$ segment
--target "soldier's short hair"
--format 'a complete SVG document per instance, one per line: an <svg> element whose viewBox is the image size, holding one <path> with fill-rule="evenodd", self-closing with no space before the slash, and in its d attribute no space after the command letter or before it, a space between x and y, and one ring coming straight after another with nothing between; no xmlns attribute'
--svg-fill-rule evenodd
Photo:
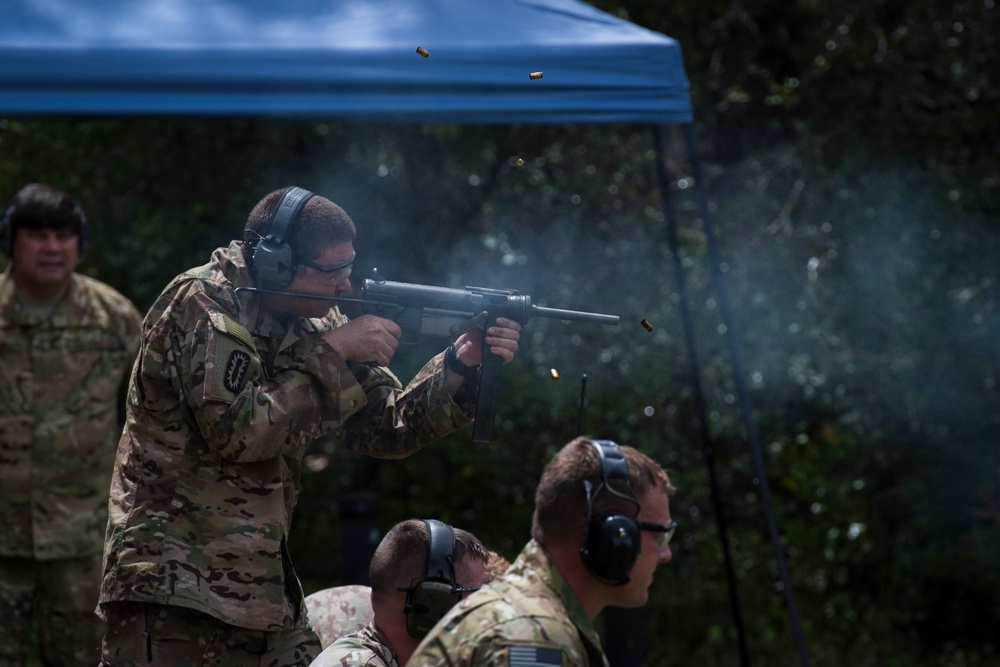
<svg viewBox="0 0 1000 667"><path fill-rule="evenodd" d="M399 589L408 589L417 581L425 577L427 572L429 535L426 523L421 519L409 519L398 523L387 533L377 548L370 562L369 571L373 605L384 604L400 596ZM460 528L453 528L455 536L454 562L457 575L464 561L471 558L486 564L489 557L488 552L477 537ZM459 580L459 584L468 584Z"/></svg>
<svg viewBox="0 0 1000 667"><path fill-rule="evenodd" d="M331 246L352 242L356 236L356 230L353 222L346 212L337 204L319 195L315 195L307 201L296 221L289 237L288 243L296 257L311 261L316 259ZM244 254L249 260L257 243L268 234L267 226L284 195L291 188L283 188L272 192L259 201L249 215L243 232Z"/></svg>
<svg viewBox="0 0 1000 667"><path fill-rule="evenodd" d="M586 518L586 496L584 481L589 480L595 492L603 482L600 459L593 442L588 437L578 437L563 447L546 465L536 490L532 530L532 537L544 545L559 542L573 542L581 539ZM651 490L661 489L669 496L675 489L666 473L659 464L643 453L629 446L620 446L628 467L628 485L618 482L611 483L616 490L640 500ZM592 514L597 514L617 510L630 513L637 510L633 504L613 494L604 492L593 496Z"/></svg>

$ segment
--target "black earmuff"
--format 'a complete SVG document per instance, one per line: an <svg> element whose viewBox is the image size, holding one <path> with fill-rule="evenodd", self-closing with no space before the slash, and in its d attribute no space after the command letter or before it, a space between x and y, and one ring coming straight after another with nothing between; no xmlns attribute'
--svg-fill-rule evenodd
<svg viewBox="0 0 1000 667"><path fill-rule="evenodd" d="M641 531L635 519L641 505L633 495L620 492L611 486L610 481L617 480L627 487L629 478L627 463L619 444L609 440L593 440L601 465L602 483L595 491L589 479L584 481L586 500L586 519L583 542L580 553L586 565L594 575L613 584L622 585L629 581L628 574L638 557L641 546ZM615 510L596 515L592 513L593 499L602 489L635 505L637 511L631 516Z"/></svg>
<svg viewBox="0 0 1000 667"><path fill-rule="evenodd" d="M461 588L456 584L454 565L455 535L452 526L437 520L425 520L429 532L428 557L426 577L408 591L404 609L407 631L410 636L416 638L423 638L445 614L452 607L461 599Z"/></svg>
<svg viewBox="0 0 1000 667"><path fill-rule="evenodd" d="M300 187L292 187L285 193L256 245L251 260L252 270L258 287L269 290L283 290L294 278L296 267L295 254L288 242L295 223L307 201L315 194Z"/></svg>

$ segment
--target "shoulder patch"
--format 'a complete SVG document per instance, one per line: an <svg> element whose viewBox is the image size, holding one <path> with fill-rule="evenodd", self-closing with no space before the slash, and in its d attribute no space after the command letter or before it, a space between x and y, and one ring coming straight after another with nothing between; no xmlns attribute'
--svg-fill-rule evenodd
<svg viewBox="0 0 1000 667"><path fill-rule="evenodd" d="M230 354L224 370L222 381L225 387L234 394L239 392L242 388L248 370L250 365L251 357L246 351L239 349L234 349Z"/></svg>
<svg viewBox="0 0 1000 667"><path fill-rule="evenodd" d="M206 343L205 362L204 399L212 401L230 402L245 389L248 383L257 380L262 374L261 363L251 335L247 328L228 316L217 313L209 313L211 326Z"/></svg>
<svg viewBox="0 0 1000 667"><path fill-rule="evenodd" d="M549 647L525 646L509 646L508 651L508 667L561 667L563 663L563 654L560 649Z"/></svg>

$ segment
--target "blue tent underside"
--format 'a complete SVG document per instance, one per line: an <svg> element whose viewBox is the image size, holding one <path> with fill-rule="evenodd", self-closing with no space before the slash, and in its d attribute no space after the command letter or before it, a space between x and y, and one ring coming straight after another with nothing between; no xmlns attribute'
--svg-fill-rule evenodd
<svg viewBox="0 0 1000 667"><path fill-rule="evenodd" d="M687 79L677 41L602 12L577 0L492 0L487 4L460 0L382 0L375 4L358 0L288 0L279 8L270 0L203 0L155 6L157 24L149 19L150 5L142 0L105 0L101 3L79 3L74 0L10 0L0 27L0 116L145 115L242 116L302 116L408 122L503 123L690 123L692 118ZM430 52L426 59L415 52L422 43Z"/></svg>

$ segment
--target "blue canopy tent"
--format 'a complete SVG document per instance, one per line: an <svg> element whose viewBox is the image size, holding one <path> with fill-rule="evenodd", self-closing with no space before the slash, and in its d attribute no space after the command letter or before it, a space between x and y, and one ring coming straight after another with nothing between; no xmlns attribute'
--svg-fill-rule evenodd
<svg viewBox="0 0 1000 667"><path fill-rule="evenodd" d="M7 0L0 23L0 115L129 115L316 116L389 121L479 123L531 123L620 122L687 123L693 121L687 81L678 42L572 0L493 0L483 3L448 0L344 0L294 0L278 3L268 0L104 0L95 4L66 0ZM429 54L425 59L415 51L419 46ZM531 72L542 72L542 79L530 79Z"/></svg>
<svg viewBox="0 0 1000 667"><path fill-rule="evenodd" d="M612 16L576 0L312 0L154 0L5 0L0 23L0 117L137 116L309 117L392 122L484 124L639 123L652 125L660 158L657 165L679 290L692 377L702 414L702 438L710 458L711 445L698 382L698 367L676 242L676 224L670 204L658 125L675 123L683 127L695 173L698 201L714 266L720 310L726 325L744 423L753 453L766 512L802 661L806 653L778 535L738 350L692 129L693 116L680 47L675 40ZM743 664L748 664L735 595L733 601ZM627 651L613 664L638 664Z"/></svg>

